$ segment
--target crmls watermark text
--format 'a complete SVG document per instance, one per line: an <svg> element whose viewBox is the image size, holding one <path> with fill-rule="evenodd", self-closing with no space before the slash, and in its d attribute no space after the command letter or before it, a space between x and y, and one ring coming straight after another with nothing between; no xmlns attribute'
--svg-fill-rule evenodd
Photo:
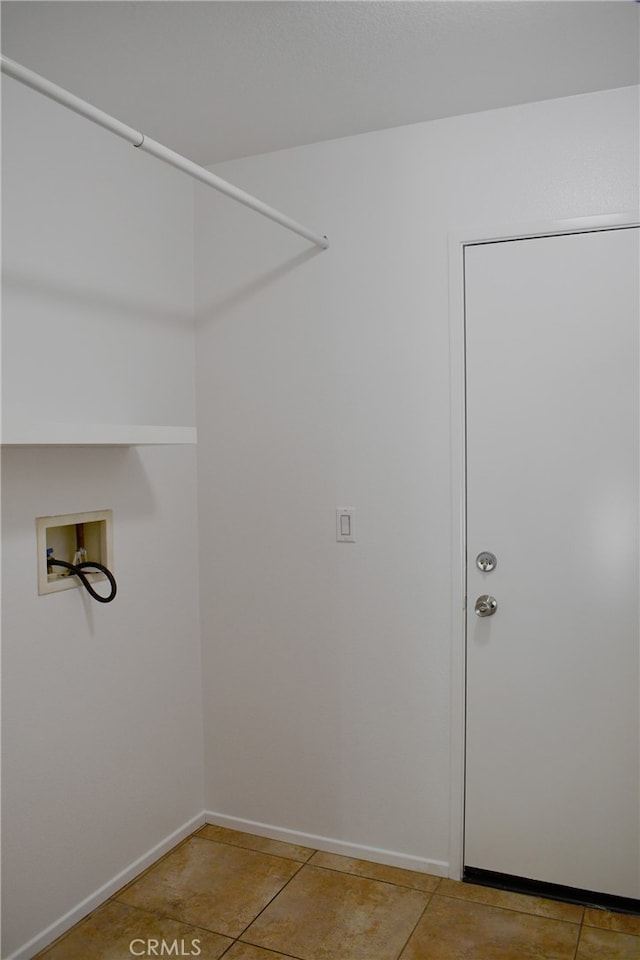
<svg viewBox="0 0 640 960"><path fill-rule="evenodd" d="M132 956L141 957L154 956L158 957L167 956L181 957L192 956L201 956L200 939L194 939L188 942L181 940L166 941L152 938L144 939L137 938L131 941L129 945L129 950Z"/></svg>

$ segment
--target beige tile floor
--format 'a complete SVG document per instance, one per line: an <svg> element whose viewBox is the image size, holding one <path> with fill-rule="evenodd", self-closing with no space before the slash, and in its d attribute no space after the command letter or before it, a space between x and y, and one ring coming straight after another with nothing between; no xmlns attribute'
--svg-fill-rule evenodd
<svg viewBox="0 0 640 960"><path fill-rule="evenodd" d="M640 918L496 890L362 861L209 825L197 831L38 956L44 960L129 960L136 956L198 956L203 960L365 960L640 960Z"/></svg>

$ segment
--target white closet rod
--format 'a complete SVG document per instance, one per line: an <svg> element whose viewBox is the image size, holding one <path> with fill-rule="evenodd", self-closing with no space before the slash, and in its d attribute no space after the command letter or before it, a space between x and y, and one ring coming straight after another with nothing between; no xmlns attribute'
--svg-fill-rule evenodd
<svg viewBox="0 0 640 960"><path fill-rule="evenodd" d="M0 54L2 72L126 140L135 147L184 172L190 176L219 191L310 241L323 249L328 248L329 242L326 236L320 235L249 194L211 173L204 168L130 127L52 82L5 56Z"/></svg>

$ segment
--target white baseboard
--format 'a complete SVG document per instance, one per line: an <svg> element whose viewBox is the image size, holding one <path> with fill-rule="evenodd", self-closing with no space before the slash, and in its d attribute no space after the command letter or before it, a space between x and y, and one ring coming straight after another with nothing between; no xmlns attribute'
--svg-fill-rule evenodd
<svg viewBox="0 0 640 960"><path fill-rule="evenodd" d="M204 811L194 817L149 850L76 906L9 956L5 960L28 960L66 932L75 924L103 903L182 840L206 823L212 824L300 845L327 852L444 877L448 877L448 862L439 861L302 832L210 811Z"/></svg>
<svg viewBox="0 0 640 960"><path fill-rule="evenodd" d="M428 859L394 851L343 841L327 837L310 834L206 810L205 817L207 823L269 838L288 842L335 854L434 875L447 878L449 871L449 862Z"/></svg>
<svg viewBox="0 0 640 960"><path fill-rule="evenodd" d="M181 841L205 823L205 813L201 812L161 841L132 863L67 913L10 955L6 960L28 960L63 934L80 920L107 900L120 889Z"/></svg>

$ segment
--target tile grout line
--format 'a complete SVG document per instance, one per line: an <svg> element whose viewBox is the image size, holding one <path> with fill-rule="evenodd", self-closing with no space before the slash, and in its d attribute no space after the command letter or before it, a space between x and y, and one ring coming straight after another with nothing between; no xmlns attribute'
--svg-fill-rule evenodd
<svg viewBox="0 0 640 960"><path fill-rule="evenodd" d="M119 889L110 897L80 920L44 949L48 951L60 941L67 937L75 929L85 923L95 912L108 904L113 902L141 913L149 914L161 919L165 919L182 924L207 933L225 937L231 942L220 957L224 956L261 914L276 898L315 854L317 850L309 848L311 852L306 860L302 861L292 858L241 845L228 841L198 836L206 825L199 827L169 850ZM226 933L197 925L169 914L164 911L151 910L117 899L126 891L170 856L192 839L208 840L213 843L218 843L238 849L242 849L266 856L272 856L298 864L298 868L279 890L240 933L237 938L231 937Z"/></svg>
<svg viewBox="0 0 640 960"><path fill-rule="evenodd" d="M175 923L193 928L204 933L231 939L232 943L225 949L225 953L235 941L227 935L173 916L163 911L155 910L124 902L116 901L115 896L105 901L53 941L36 954L34 956L33 960L40 958L46 960L47 954L62 941L68 938L71 934L82 926L95 914L108 905L113 903L119 907L152 917L158 920L168 920ZM122 890L127 889L123 886Z"/></svg>
<svg viewBox="0 0 640 960"><path fill-rule="evenodd" d="M288 859L301 864L301 866L307 865L319 869L381 883L385 883L395 887L412 890L428 894L430 898L434 895L442 896L446 898L476 903L485 906L494 907L545 919L557 920L575 925L582 926L584 914L584 907L581 920L573 921L560 917L555 917L503 904L492 904L466 897L456 897L453 893L445 894L438 892L443 878L425 872L424 876L433 876L437 881L436 887L431 891L406 883L371 876L321 864L312 863L313 857L317 854L325 851L313 850L305 861L285 855L262 850L252 847L242 845L218 838L199 837L204 839L225 844L243 849L251 850L266 855L279 857L283 859ZM206 829L207 823L193 835L198 836L198 832ZM563 903L568 903L568 901L557 901ZM286 843L288 841L274 841ZM405 868L392 868L396 870ZM364 861L374 863L374 861Z"/></svg>
<svg viewBox="0 0 640 960"><path fill-rule="evenodd" d="M260 910L256 915L238 935L237 937L231 937L226 933L197 925L171 915L163 911L152 911L145 908L123 902L120 904L158 917L181 923L199 930L221 936L232 941L221 956L222 957L233 946L252 924L289 884L305 865L307 865L308 861L300 861L274 854L266 853L252 848L244 847L224 841L213 840L209 840L209 838L197 836L198 831L194 831L194 833L185 838L170 851L144 871L137 877L114 894L106 903L116 899L119 894L123 892L136 881L142 879L143 876L189 840L194 839L208 840L213 843L218 843L238 849L247 850L248 852L257 853L263 856L274 856L280 859L285 859L292 863L298 864L298 868L277 892ZM318 851L312 850L309 859Z"/></svg>
<svg viewBox="0 0 640 960"><path fill-rule="evenodd" d="M253 847L242 845L218 838L201 837L195 833L196 838L216 842L238 848L252 851L268 856L273 856L299 863L302 866L307 865L318 869L325 870L362 879L371 880L375 882L385 883L405 889L409 889L432 895L440 884L442 878L425 872L424 876L433 876L437 883L433 891L425 890L420 887L405 883L368 876L363 874L311 862L316 853L321 853L325 851L313 850L305 861L283 854L266 851ZM392 867L391 869L405 869ZM274 841L285 843L287 841ZM362 861L374 863L374 861ZM206 825L199 830L205 829ZM379 866L387 866L383 864Z"/></svg>
<svg viewBox="0 0 640 960"><path fill-rule="evenodd" d="M487 906L536 917L543 919L556 920L562 922L569 923L581 927L583 923L584 911L584 907L581 919L576 921L568 920L562 917L549 916L545 914L535 912L531 910L519 908L502 904L493 904L467 897L459 897L452 893L443 894L439 892L439 888L444 878L425 873L424 876L432 876L437 880L436 887L431 891L425 890L421 887L392 880L369 876L364 874L312 862L314 856L318 853L322 854L325 851L313 850L305 861L282 854L262 850L252 847L242 845L218 838L201 837L200 839L206 839L212 842L217 842L267 855L289 860L318 869L354 877L360 879L370 880L375 882L388 884L392 886L428 894L430 898L435 895L466 902L476 903L482 906ZM205 830L206 824L198 830ZM557 901L563 903L570 903L567 901ZM277 842L282 842L286 843L286 841L274 841ZM364 861L374 863L374 861ZM196 832L195 837L199 836ZM404 869L402 868L392 868L395 869Z"/></svg>
<svg viewBox="0 0 640 960"><path fill-rule="evenodd" d="M580 943L584 926L584 919L586 911L586 908L583 908L582 915L579 927L577 940L576 941L576 945L574 953L573 960L577 960L580 947Z"/></svg>
<svg viewBox="0 0 640 960"><path fill-rule="evenodd" d="M410 941L417 929L417 928L425 915L432 901L435 891L430 896L425 906L397 955L396 960L400 960Z"/></svg>
<svg viewBox="0 0 640 960"><path fill-rule="evenodd" d="M372 877L354 872L312 863L308 860L305 865L313 867L316 869L323 870L375 882L388 884L392 886L428 894L431 896L435 893L440 884L441 878L436 878L438 882L434 891L425 890L419 887L400 883L390 880L384 880L376 877ZM426 876L433 876L430 874L423 874Z"/></svg>
<svg viewBox="0 0 640 960"><path fill-rule="evenodd" d="M249 941L244 941L240 939L260 916L280 895L305 866L309 866L320 870L354 877L358 879L369 880L376 882L385 883L391 886L401 889L410 889L429 897L419 917L402 947L395 960L399 960L402 953L429 905L430 904L435 892L430 892L393 883L392 881L383 881L351 873L330 868L317 866L308 862L302 863L299 868L277 893L270 900L239 935L234 942L239 943L245 943L263 949L268 949ZM289 954L280 954L290 960L296 960L298 959ZM440 884L441 877L439 878L436 890ZM227 949L231 949L232 944Z"/></svg>
<svg viewBox="0 0 640 960"><path fill-rule="evenodd" d="M423 910L398 954L397 960L403 951L430 903L433 896L440 885L442 878L437 878L436 886L433 891L426 891L420 888L398 883L388 880L382 880L343 870L311 863L314 856L321 851L312 849L306 861L300 861L289 857L239 845L227 840L202 836L201 839L217 842L242 849L246 849L263 854L277 856L295 863L299 863L299 867L283 886L264 906L225 950L221 956L220 960L229 952L236 943L253 945L261 949L266 949L257 944L253 944L249 941L240 940L262 914L284 891L305 866L310 866L316 869L379 883L384 883L400 889L406 889L428 895L428 899ZM273 952L290 960L299 960L291 955L275 950ZM200 831L206 829L202 827Z"/></svg>
<svg viewBox="0 0 640 960"><path fill-rule="evenodd" d="M111 902L116 902L120 905L155 916L159 919L166 919L212 934L224 937L232 941L220 957L224 956L261 914L276 898L299 872L318 851L312 849L307 860L303 861L241 845L228 841L199 836L200 831L205 827L199 827L168 851L151 865L117 891L101 905L96 910ZM232 847L236 849L242 849L265 856L270 856L288 860L299 865L297 869L281 888L268 902L241 932L237 937L231 937L226 933L201 926L171 915L164 911L152 910L122 901L118 901L118 897L191 839L199 839ZM77 926L83 923L96 911L94 910L82 919L58 939L63 939ZM48 951L58 940L44 948Z"/></svg>
<svg viewBox="0 0 640 960"><path fill-rule="evenodd" d="M483 907L487 907L526 915L536 917L540 919L564 923L580 927L582 926L582 919L578 921L573 921L562 918L549 916L500 904L493 904L478 900L474 900L467 897L457 897L451 894L441 894L434 891L434 895L447 899L451 899L458 902L473 903ZM566 903L566 901L556 901L559 902Z"/></svg>
<svg viewBox="0 0 640 960"><path fill-rule="evenodd" d="M218 930L214 930L170 914L163 910L151 910L148 908L122 902L118 902L118 906L133 910L140 913L149 915L159 920L168 920L174 923L189 927L206 934L211 934L233 941L225 948L225 952L232 946L235 940L227 934L223 933ZM105 907L106 904L100 905ZM63 937L68 935L66 933Z"/></svg>
<svg viewBox="0 0 640 960"><path fill-rule="evenodd" d="M239 938L257 918L282 891L318 851L312 849L307 860L303 861L289 857L222 840L199 836L200 831L205 827L199 827L151 865L113 894L102 906L115 900L131 886L141 880L144 876L191 839L199 839L262 855L287 860L292 863L298 864L298 868L279 890L240 933L237 937L229 937L229 934L203 927L173 916L163 911L152 910L122 901L120 905L127 907L162 918L185 924L199 930L225 937L233 941L225 950L225 954ZM78 922L83 922L91 916L94 911Z"/></svg>
<svg viewBox="0 0 640 960"><path fill-rule="evenodd" d="M245 945L253 947L255 946L247 942L234 939L233 941L220 956L217 960L224 960L224 958L236 944ZM270 952L277 956L282 957L286 960L302 960L304 959L290 954L285 954L278 950L272 948L268 948ZM267 948L256 947L256 949L263 950L267 950Z"/></svg>
<svg viewBox="0 0 640 960"><path fill-rule="evenodd" d="M149 914L158 919L166 920L189 927L207 934L211 934L229 939L233 942L234 938L217 930L213 930L187 920L173 916L163 911L152 910L132 904L124 903L119 903L118 905L143 913ZM230 948L228 946L225 951Z"/></svg>
<svg viewBox="0 0 640 960"><path fill-rule="evenodd" d="M235 939L237 943L240 939L249 929L252 925L262 914L280 895L307 864L305 863L301 863L298 868L277 892L260 910L250 922L238 935ZM251 943L250 941L242 941L244 942ZM255 944L255 946L260 946L259 944ZM263 947L262 949L267 949Z"/></svg>
<svg viewBox="0 0 640 960"><path fill-rule="evenodd" d="M132 885L140 881L143 877L198 834L196 830L180 841L173 847L143 870L120 888L99 906L103 906L107 903L111 902L115 900Z"/></svg>
<svg viewBox="0 0 640 960"><path fill-rule="evenodd" d="M156 866L182 846L190 839L196 835L201 828L199 827L147 867L103 901L74 923L69 929L65 931L44 947L34 956L34 960L42 956L43 960L46 960L46 953L50 951L55 946L83 924L90 919L91 916L106 905L113 902L118 902L117 898L132 885L141 879ZM133 906L126 903L125 906Z"/></svg>
<svg viewBox="0 0 640 960"><path fill-rule="evenodd" d="M580 946L581 935L582 931L582 922L579 928L575 947L572 960L577 960L577 957Z"/></svg>
<svg viewBox="0 0 640 960"><path fill-rule="evenodd" d="M239 844L232 841L219 838L211 838L199 835L210 824L204 824L193 836L213 842L217 842L235 847L285 859L326 870L383 883L387 883L404 888L416 890L420 892L431 894L436 891L427 891L417 886L413 886L408 883L402 883L392 880L384 880L377 877L373 877L351 871L310 862L316 854L327 852L309 848L311 852L305 861L285 854L277 853ZM374 861L363 861L391 869L405 870L406 868L389 866L385 864L378 864ZM425 873L420 875L432 877L436 880L438 886L443 878L430 873ZM273 840L273 842L288 844L288 841ZM329 854L333 856L344 856L341 854ZM260 839L273 839L260 837L256 835ZM408 870L406 872L419 872Z"/></svg>
<svg viewBox="0 0 640 960"><path fill-rule="evenodd" d="M215 839L204 836L200 836L198 832L191 835L188 839L194 838L199 839L206 840L213 843L219 843L241 849L249 850L255 852L268 856L273 856L299 863L302 865L309 863L309 861L318 851L312 849L308 858L303 860L286 855L258 849L256 847L246 846L227 840L217 838ZM285 843L287 841L274 841L272 842ZM200 831L205 828L199 828ZM263 839L271 839L269 838L260 838Z"/></svg>

